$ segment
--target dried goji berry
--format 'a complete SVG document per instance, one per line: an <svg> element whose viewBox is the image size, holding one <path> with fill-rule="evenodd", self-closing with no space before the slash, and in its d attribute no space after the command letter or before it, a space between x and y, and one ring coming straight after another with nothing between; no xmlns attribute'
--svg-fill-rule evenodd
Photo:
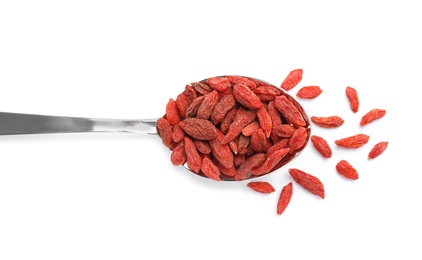
<svg viewBox="0 0 422 260"><path fill-rule="evenodd" d="M297 128L289 140L290 153L294 153L303 148L306 143L308 139L308 133L306 129L302 127Z"/></svg>
<svg viewBox="0 0 422 260"><path fill-rule="evenodd" d="M284 80L281 85L281 88L287 91L288 91L294 87L302 80L303 70L301 69L295 69L290 72Z"/></svg>
<svg viewBox="0 0 422 260"><path fill-rule="evenodd" d="M244 136L242 133L239 137L238 142L238 153L243 155L247 153L250 142L250 137Z"/></svg>
<svg viewBox="0 0 422 260"><path fill-rule="evenodd" d="M292 168L288 170L289 173L295 181L308 191L322 198L323 200L325 197L325 192L324 187L321 181L316 177L305 172L295 168Z"/></svg>
<svg viewBox="0 0 422 260"><path fill-rule="evenodd" d="M346 95L349 101L349 102L351 109L354 113L358 112L359 106L359 100L357 92L354 88L350 87L346 87Z"/></svg>
<svg viewBox="0 0 422 260"><path fill-rule="evenodd" d="M322 89L318 86L304 86L306 87L302 87L297 93L296 96L303 99L311 99L315 98L321 94L322 93Z"/></svg>
<svg viewBox="0 0 422 260"><path fill-rule="evenodd" d="M386 112L386 110L382 109L372 109L361 118L360 125L363 126L368 124L374 121L375 120L379 119L385 116Z"/></svg>
<svg viewBox="0 0 422 260"><path fill-rule="evenodd" d="M193 86L197 93L204 95L209 93L213 91L213 89L208 85L202 82L195 82L191 84Z"/></svg>
<svg viewBox="0 0 422 260"><path fill-rule="evenodd" d="M220 174L220 172L218 168L209 158L205 157L204 157L202 161L201 168L202 174L203 172L205 176L209 178L217 181L221 181Z"/></svg>
<svg viewBox="0 0 422 260"><path fill-rule="evenodd" d="M293 189L292 182L289 182L288 184L283 187L278 200L277 205L277 214L280 215L284 212L290 202L293 193Z"/></svg>
<svg viewBox="0 0 422 260"><path fill-rule="evenodd" d="M187 161L188 168L197 173L199 173L200 172L202 161L201 157L198 152L193 142L190 138L186 136L184 139L185 153L186 153Z"/></svg>
<svg viewBox="0 0 422 260"><path fill-rule="evenodd" d="M358 179L358 174L355 168L350 165L346 160L342 160L337 163L336 168L337 172L343 176L350 179L354 180Z"/></svg>
<svg viewBox="0 0 422 260"><path fill-rule="evenodd" d="M197 97L198 96L197 93L194 88L190 85L186 85L185 88L184 92L182 93L185 95L188 102L188 105L190 105Z"/></svg>
<svg viewBox="0 0 422 260"><path fill-rule="evenodd" d="M237 109L233 108L228 112L222 121L220 125L220 129L222 133L226 134L234 119L237 113Z"/></svg>
<svg viewBox="0 0 422 260"><path fill-rule="evenodd" d="M219 123L223 120L227 113L235 107L236 101L233 96L232 93L221 98L215 106L211 114L211 120L214 124L218 124Z"/></svg>
<svg viewBox="0 0 422 260"><path fill-rule="evenodd" d="M376 144L371 150L368 155L368 159L373 159L377 157L383 153L387 148L388 147L388 143L387 141L383 141Z"/></svg>
<svg viewBox="0 0 422 260"><path fill-rule="evenodd" d="M186 95L183 93L182 93L178 95L175 101L178 108L180 114L182 118L186 118L186 111L189 105L188 102Z"/></svg>
<svg viewBox="0 0 422 260"><path fill-rule="evenodd" d="M243 154L238 153L234 155L234 164L235 168L237 168L241 166L246 160L246 156Z"/></svg>
<svg viewBox="0 0 422 260"><path fill-rule="evenodd" d="M273 132L280 137L291 137L296 130L297 128L289 124L281 124L273 129Z"/></svg>
<svg viewBox="0 0 422 260"><path fill-rule="evenodd" d="M342 118L338 116L334 116L322 117L311 116L311 121L317 125L321 127L328 128L335 128L341 126L344 122L344 120Z"/></svg>
<svg viewBox="0 0 422 260"><path fill-rule="evenodd" d="M168 120L164 118L159 118L157 121L156 125L157 133L160 137L161 138L164 145L171 149L173 148L174 144L174 142L172 138L172 127Z"/></svg>
<svg viewBox="0 0 422 260"><path fill-rule="evenodd" d="M211 114L219 99L218 92L214 90L208 94L204 95L205 97L198 110L197 114L197 118L204 119L208 119L211 115Z"/></svg>
<svg viewBox="0 0 422 260"><path fill-rule="evenodd" d="M270 147L267 151L267 156L269 156L274 152L281 149L290 147L289 146L289 139L285 138L283 139L282 139Z"/></svg>
<svg viewBox="0 0 422 260"><path fill-rule="evenodd" d="M233 140L240 134L244 127L248 125L250 123L255 120L256 116L256 110L252 110L242 107L238 109L238 110L231 125L230 126L227 133L224 137L222 141L223 145Z"/></svg>
<svg viewBox="0 0 422 260"><path fill-rule="evenodd" d="M280 95L282 96L277 96L275 100L275 106L280 113L292 124L297 127L302 126L306 126L306 122L298 109L291 101L287 99L285 95Z"/></svg>
<svg viewBox="0 0 422 260"><path fill-rule="evenodd" d="M193 100L193 101L188 107L186 111L186 117L196 117L196 116L201 105L205 98L205 96L200 96Z"/></svg>
<svg viewBox="0 0 422 260"><path fill-rule="evenodd" d="M255 94L259 94L273 96L275 99L275 96L279 96L281 93L281 91L275 87L274 86L266 85L261 85L261 86L253 90L253 91Z"/></svg>
<svg viewBox="0 0 422 260"><path fill-rule="evenodd" d="M252 170L257 167L259 166L265 161L266 157L265 153L255 153L255 154L247 158L245 162L238 168L235 176L235 180L239 181L247 179L252 175Z"/></svg>
<svg viewBox="0 0 422 260"><path fill-rule="evenodd" d="M336 140L335 139L335 144L346 148L358 148L362 146L368 142L370 137L370 136L363 134L358 134L352 136Z"/></svg>
<svg viewBox="0 0 422 260"><path fill-rule="evenodd" d="M332 151L329 145L326 140L319 136L314 135L312 136L311 137L311 141L315 149L325 158L331 158L332 154Z"/></svg>
<svg viewBox="0 0 422 260"><path fill-rule="evenodd" d="M272 123L271 118L267 111L267 109L263 108L262 108L257 111L257 117L259 124L265 135L268 139L270 137L272 129Z"/></svg>
<svg viewBox="0 0 422 260"><path fill-rule="evenodd" d="M282 124L282 122L281 117L279 112L276 108L274 102L275 101L272 101L268 103L268 105L267 110L272 122L272 127L273 129Z"/></svg>
<svg viewBox="0 0 422 260"><path fill-rule="evenodd" d="M180 113L176 103L173 99L169 99L169 100L166 106L166 117L170 124L173 126L177 125L180 121Z"/></svg>
<svg viewBox="0 0 422 260"><path fill-rule="evenodd" d="M183 165L186 161L187 158L186 155L184 144L184 142L182 141L176 145L172 151L171 156L171 161L174 166Z"/></svg>
<svg viewBox="0 0 422 260"><path fill-rule="evenodd" d="M208 141L203 140L199 140L195 139L194 142L195 145L198 151L203 154L210 154L211 152L211 148L208 142Z"/></svg>
<svg viewBox="0 0 422 260"><path fill-rule="evenodd" d="M214 158L215 158L223 165L227 168L229 168L233 167L233 161L234 159L233 154L230 149L228 145L229 144L224 144L220 141L224 138L221 132L217 130L215 138L209 141L209 143L211 147Z"/></svg>
<svg viewBox="0 0 422 260"><path fill-rule="evenodd" d="M227 76L227 77L232 85L241 84L243 84L247 86L251 89L255 89L257 87L255 82L252 80L246 77L238 76Z"/></svg>
<svg viewBox="0 0 422 260"><path fill-rule="evenodd" d="M223 165L217 160L215 160L214 163L219 169L221 174L224 174L226 178L227 177L234 177L236 174L236 170L234 166L228 168Z"/></svg>
<svg viewBox="0 0 422 260"><path fill-rule="evenodd" d="M213 78L208 78L207 81L210 87L220 92L224 91L231 86L229 79L225 77L215 77Z"/></svg>
<svg viewBox="0 0 422 260"><path fill-rule="evenodd" d="M260 127L260 123L259 125L258 121L253 121L244 128L242 129L241 133L245 136L251 136L255 130L259 129Z"/></svg>
<svg viewBox="0 0 422 260"><path fill-rule="evenodd" d="M265 151L267 138L266 139L264 132L261 130L263 129L256 129L252 134L250 138L250 145L251 149L255 152L263 152Z"/></svg>
<svg viewBox="0 0 422 260"><path fill-rule="evenodd" d="M185 119L179 123L181 128L183 129L185 133L194 138L200 140L210 140L215 138L217 130L215 126L209 121L204 119L191 118L187 118Z"/></svg>
<svg viewBox="0 0 422 260"><path fill-rule="evenodd" d="M259 176L271 172L276 165L289 153L290 149L291 148L283 148L285 149L280 149L273 152L269 154L267 152L267 156L265 161L264 161L262 165L256 168L252 171L252 175Z"/></svg>
<svg viewBox="0 0 422 260"><path fill-rule="evenodd" d="M263 105L259 98L256 95L249 87L243 84L237 84L233 86L233 95L236 100L237 101L241 104L247 108L252 109L260 109Z"/></svg>
<svg viewBox="0 0 422 260"><path fill-rule="evenodd" d="M274 192L275 190L274 188L270 183L261 181L256 181L254 182L249 182L247 185L248 187L257 192L264 193L264 194L268 194Z"/></svg>
<svg viewBox="0 0 422 260"><path fill-rule="evenodd" d="M237 155L236 154L238 153L238 149L237 144L234 139L233 141L229 142L228 145L233 154Z"/></svg>
<svg viewBox="0 0 422 260"><path fill-rule="evenodd" d="M175 143L179 143L180 142L184 139L185 133L181 127L180 128L180 124L178 124L173 127L172 138Z"/></svg>

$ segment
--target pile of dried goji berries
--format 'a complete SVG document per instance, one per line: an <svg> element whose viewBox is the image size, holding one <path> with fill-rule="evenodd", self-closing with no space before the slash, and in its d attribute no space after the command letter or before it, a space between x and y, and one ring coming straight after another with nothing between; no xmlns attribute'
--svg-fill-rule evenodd
<svg viewBox="0 0 422 260"><path fill-rule="evenodd" d="M279 168L287 163L302 150L310 138L317 151L325 158L330 158L332 154L329 144L320 136L310 136L310 122L301 105L286 92L298 85L302 78L302 70L298 69L290 72L279 88L263 81L248 77L238 76L224 76L210 78L186 85L185 90L167 103L165 115L157 121L157 131L163 142L171 151L171 161L175 166L186 164L191 170L199 175L215 180L233 180L240 181L264 175ZM310 192L323 198L325 197L323 184L316 177L297 169L288 169L294 181ZM369 136L360 134L335 141L337 145L349 148L357 148L368 142ZM317 126L329 128L342 126L344 120L338 116L314 117L310 120ZM277 213L281 214L289 203L294 188L291 182L282 188L277 207ZM322 93L322 89L317 86L305 86L296 93L299 98L314 99ZM347 161L343 160L336 165L337 172L348 178L357 179L357 172ZM252 181L246 185L257 192L270 193L276 191L269 182ZM385 110L375 108L362 118L361 125L365 125L385 115ZM357 93L353 88L347 87L346 93L353 111L357 112L359 105ZM376 145L368 157L373 159L385 150L388 143L383 142Z"/></svg>
<svg viewBox="0 0 422 260"><path fill-rule="evenodd" d="M189 169L198 174L214 180L235 180L239 181L264 175L280 167L290 161L298 152L302 150L309 139L310 131L310 122L303 109L296 100L279 88L257 79L240 76L219 76L186 85L185 90L177 96L176 100L170 99L167 104L165 115L157 121L157 131L164 144L172 150L171 160L174 165L182 165L186 163Z"/></svg>

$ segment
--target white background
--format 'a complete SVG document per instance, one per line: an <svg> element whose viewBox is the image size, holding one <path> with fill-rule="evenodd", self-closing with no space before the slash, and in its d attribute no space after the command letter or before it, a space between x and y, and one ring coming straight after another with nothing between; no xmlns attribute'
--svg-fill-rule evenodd
<svg viewBox="0 0 422 260"><path fill-rule="evenodd" d="M246 182L215 182L192 175L182 168L173 167L169 159L170 153L157 137L122 133L74 134L0 137L0 259L197 259L380 259L388 257L395 259L421 259L421 193L420 126L421 14L416 1L281 1L113 1L0 1L0 111L71 116L115 118L152 118L161 116L169 98L175 98L187 83L218 75L234 74L252 76L279 85L291 69L302 68L304 72L301 84L288 93L294 95L301 85L319 85L324 91L316 100L300 101L310 116L341 115L346 123L335 131L313 127L313 133L325 137L333 147L333 158L324 159L310 146L288 166L262 179L273 184L277 191L268 195L256 193L246 187ZM276 215L276 204L282 186L291 181L287 167L296 167L317 176L325 184L326 198L322 200L295 184L291 203L281 216ZM345 150L334 146L334 140L357 133L370 134L369 144L355 150ZM341 159L347 159L359 171L359 181L350 181L337 174L334 165ZM358 127L361 115L373 108L387 109L385 118L364 127ZM361 106L357 115L350 111L344 92L346 86L353 86L361 97ZM370 148L379 141L390 141L385 153L373 161L366 160Z"/></svg>

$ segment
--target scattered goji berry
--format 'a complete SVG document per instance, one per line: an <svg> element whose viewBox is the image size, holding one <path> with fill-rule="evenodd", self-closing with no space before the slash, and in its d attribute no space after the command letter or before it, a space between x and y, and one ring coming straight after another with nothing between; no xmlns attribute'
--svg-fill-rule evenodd
<svg viewBox="0 0 422 260"><path fill-rule="evenodd" d="M301 69L296 69L289 72L289 73L282 83L281 86L281 88L287 91L288 91L294 87L302 80L303 70Z"/></svg>
<svg viewBox="0 0 422 260"><path fill-rule="evenodd" d="M304 86L306 87L302 87L297 93L296 96L303 99L313 99L317 97L322 93L322 89L318 86Z"/></svg>
<svg viewBox="0 0 422 260"><path fill-rule="evenodd" d="M358 112L359 106L359 100L357 92L354 88L350 87L346 87L346 95L349 101L349 102L351 109L354 113Z"/></svg>
<svg viewBox="0 0 422 260"><path fill-rule="evenodd" d="M342 160L337 163L336 168L337 172L343 176L349 179L356 180L358 179L358 174L355 168L350 165L346 160Z"/></svg>
<svg viewBox="0 0 422 260"><path fill-rule="evenodd" d="M335 128L340 126L343 125L344 121L341 117L337 116L320 117L312 116L311 117L311 121L317 125L321 127L328 128Z"/></svg>
<svg viewBox="0 0 422 260"><path fill-rule="evenodd" d="M359 134L337 140L335 140L335 144L342 147L349 148L358 148L362 146L368 142L370 137L370 136L363 134Z"/></svg>
<svg viewBox="0 0 422 260"><path fill-rule="evenodd" d="M332 154L332 151L329 145L326 140L319 136L313 135L311 137L311 141L315 149L320 153L322 157L327 158L331 158Z"/></svg>
<svg viewBox="0 0 422 260"><path fill-rule="evenodd" d="M387 148L388 147L388 143L387 141L383 141L376 144L371 150L368 155L368 159L373 159L377 157L383 153Z"/></svg>
<svg viewBox="0 0 422 260"><path fill-rule="evenodd" d="M275 190L274 188L270 183L261 181L255 181L253 182L249 182L247 185L248 187L257 192L264 193L264 194L268 194L274 192Z"/></svg>
<svg viewBox="0 0 422 260"><path fill-rule="evenodd" d="M289 173L295 181L308 191L322 198L323 200L325 197L325 192L324 187L321 181L316 177L305 172L295 168L292 168L288 170Z"/></svg>
<svg viewBox="0 0 422 260"><path fill-rule="evenodd" d="M293 187L292 182L290 182L282 188L277 204L277 214L280 215L283 213L289 204L293 193Z"/></svg>
<svg viewBox="0 0 422 260"><path fill-rule="evenodd" d="M375 120L379 119L385 116L386 112L386 110L382 109L372 109L364 115L363 116L361 119L360 124L362 126L366 125L374 121Z"/></svg>

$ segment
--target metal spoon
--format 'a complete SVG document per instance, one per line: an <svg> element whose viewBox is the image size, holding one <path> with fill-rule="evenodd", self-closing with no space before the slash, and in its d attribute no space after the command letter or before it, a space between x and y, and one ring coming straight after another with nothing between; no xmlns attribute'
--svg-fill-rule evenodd
<svg viewBox="0 0 422 260"><path fill-rule="evenodd" d="M48 134L55 133L71 133L94 132L124 132L153 135L157 135L156 123L158 119L130 120L93 118L71 117L15 113L4 112L0 112L0 135ZM286 164L296 157L297 152L286 156L272 171L274 171ZM292 102L295 102L297 106L301 108L305 120L309 127L309 121L308 117L296 100L292 98ZM187 167L187 163L183 166L191 172L204 177L204 175L195 173ZM308 134L307 144L309 139L310 133ZM227 181L232 179L223 179ZM284 95L289 96L286 92ZM304 147L298 151L299 153Z"/></svg>
<svg viewBox="0 0 422 260"><path fill-rule="evenodd" d="M28 114L0 112L0 135L36 134L63 133L94 132L125 132L149 134L157 135L156 128L156 123L157 119L135 120L102 119L91 118L69 117Z"/></svg>

